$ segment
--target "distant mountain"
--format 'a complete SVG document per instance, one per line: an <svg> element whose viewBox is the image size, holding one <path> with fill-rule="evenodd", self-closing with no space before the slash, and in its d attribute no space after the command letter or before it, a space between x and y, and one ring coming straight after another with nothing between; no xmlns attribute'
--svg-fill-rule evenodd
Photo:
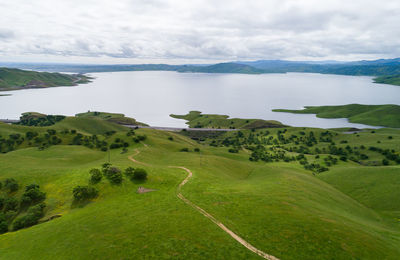
<svg viewBox="0 0 400 260"><path fill-rule="evenodd" d="M178 72L192 72L213 73L231 73L252 74L259 74L264 73L264 70L260 69L247 65L235 63L221 63L217 64L208 66L191 66L185 65L178 69Z"/></svg>
<svg viewBox="0 0 400 260"><path fill-rule="evenodd" d="M275 60L242 61L222 63L211 65L179 65L157 64L132 64L124 65L120 64L114 65L67 64L39 64L17 63L9 63L3 64L8 67L46 71L68 72L79 73L104 72L123 71L166 71L189 72L214 73L237 73L250 74L273 73L284 73L291 72L314 73L330 74L349 75L384 76L400 75L400 57L393 59L383 59L367 61L366 60L349 62L333 61L297 61Z"/></svg>

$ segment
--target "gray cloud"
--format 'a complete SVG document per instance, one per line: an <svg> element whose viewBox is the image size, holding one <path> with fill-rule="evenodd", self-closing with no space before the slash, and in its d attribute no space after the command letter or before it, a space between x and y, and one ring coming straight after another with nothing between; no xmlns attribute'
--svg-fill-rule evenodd
<svg viewBox="0 0 400 260"><path fill-rule="evenodd" d="M304 0L300 1L294 0L221 0L217 1L207 0L134 0L107 1L103 0L62 0L58 1L42 0L32 1L14 0L0 4L2 12L0 19L0 55L2 59L32 59L69 61L115 62L134 63L158 61L175 62L183 60L189 61L197 61L250 59L362 59L400 56L400 2L396 0L387 0L383 3L377 0Z"/></svg>

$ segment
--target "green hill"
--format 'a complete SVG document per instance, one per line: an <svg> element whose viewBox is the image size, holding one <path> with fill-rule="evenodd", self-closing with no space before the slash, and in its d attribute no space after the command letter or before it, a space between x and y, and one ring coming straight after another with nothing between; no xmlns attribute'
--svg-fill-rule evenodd
<svg viewBox="0 0 400 260"><path fill-rule="evenodd" d="M392 76L381 76L374 79L374 82L377 83L387 84L396 85L400 86L400 75L394 75Z"/></svg>
<svg viewBox="0 0 400 260"><path fill-rule="evenodd" d="M0 235L0 259L247 259L263 259L244 247L206 217L177 197L178 186L187 176L186 171L168 166L182 166L192 170L193 176L181 189L181 194L258 249L282 259L397 259L400 254L400 207L396 185L400 183L399 164L400 130L386 129L349 134L334 130L288 127L226 132L197 142L180 133L144 129L130 130L100 117L69 117L45 127L0 124L0 181L3 185L0 191L1 198L20 198L29 184L37 184L46 195L44 214L37 225ZM143 168L149 173L146 181L132 181L124 174L122 184L112 185L106 177L96 184L89 184L90 168L100 168L106 161L123 170L128 167ZM72 191L78 185L90 185L98 190L98 197L83 203L74 202ZM27 215L27 209L19 208L13 214L2 205L0 211L6 214L11 229L16 219ZM14 178L21 188L11 194L4 185L6 178ZM105 152L95 146L96 140L107 143ZM314 171L316 164L326 166L329 170L321 172ZM144 194L136 193L139 187L155 190ZM111 149L112 143L124 143L128 146ZM52 143L54 136L62 141L57 144ZM220 125L214 122L216 127L225 127L225 121ZM378 161L378 166L364 166ZM39 135L29 139L34 131ZM197 118L193 111L188 117ZM388 157L388 165L381 164ZM12 151L3 150L12 145Z"/></svg>
<svg viewBox="0 0 400 260"><path fill-rule="evenodd" d="M56 73L43 72L29 71L17 69L4 68L0 68L0 91L12 90L32 88L42 88L62 86L73 86L78 84L85 83L89 82L89 77L82 75L75 75Z"/></svg>
<svg viewBox="0 0 400 260"><path fill-rule="evenodd" d="M230 119L228 115L204 114L198 111L191 111L185 115L177 115L171 114L170 116L177 119L183 119L189 122L185 123L188 124L190 128L212 128L219 129L217 128L234 129L257 129L262 128L281 127L285 126L280 123L280 122L272 120L250 119L244 119L234 118Z"/></svg>
<svg viewBox="0 0 400 260"><path fill-rule="evenodd" d="M334 106L307 106L302 110L274 109L273 112L282 112L304 114L315 114L319 117L324 118L348 118L350 122L354 123L358 123L377 126L382 126L400 128L400 106L396 105L371 105L349 104L350 105Z"/></svg>

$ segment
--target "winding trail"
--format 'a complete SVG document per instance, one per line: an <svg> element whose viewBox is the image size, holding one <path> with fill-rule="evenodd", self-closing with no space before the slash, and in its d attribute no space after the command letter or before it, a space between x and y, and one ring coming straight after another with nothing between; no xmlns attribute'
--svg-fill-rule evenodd
<svg viewBox="0 0 400 260"><path fill-rule="evenodd" d="M188 173L187 177L178 185L177 192L177 197L187 204L192 207L204 216L209 219L238 242L249 250L266 259L271 260L279 260L279 259L260 250L255 247L245 240L228 228L214 217L210 214L189 200L183 196L181 192L181 188L186 184L193 175L193 174L188 168L181 166L167 166L170 168L176 168L184 170ZM150 164L144 163L136 160L136 159L132 158L141 152L139 150L135 150L135 154L127 158L136 163L147 166L151 166Z"/></svg>

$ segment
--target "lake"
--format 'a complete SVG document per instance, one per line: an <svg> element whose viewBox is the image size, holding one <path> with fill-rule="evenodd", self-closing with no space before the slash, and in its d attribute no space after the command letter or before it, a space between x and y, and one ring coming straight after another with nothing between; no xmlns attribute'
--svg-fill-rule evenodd
<svg viewBox="0 0 400 260"><path fill-rule="evenodd" d="M364 104L400 104L400 86L395 86L373 83L371 77L363 77L299 73L248 75L244 74L218 74L184 73L157 71L147 71L143 72L118 72L96 73L89 74L95 78L92 83L80 85L75 87L62 87L42 89L33 89L5 92L0 93L13 95L0 97L0 119L17 119L22 112L33 111L49 114L73 115L80 112L93 111L102 111L123 113L140 121L156 126L185 126L184 121L170 118L169 114L185 114L191 110L198 110L204 113L226 114L232 117L270 119L294 126L303 126L327 128L340 127L365 127L365 125L351 124L345 119L321 119L309 114L293 114L271 112L275 108L300 109L304 106L313 105L339 105L355 103Z"/></svg>

